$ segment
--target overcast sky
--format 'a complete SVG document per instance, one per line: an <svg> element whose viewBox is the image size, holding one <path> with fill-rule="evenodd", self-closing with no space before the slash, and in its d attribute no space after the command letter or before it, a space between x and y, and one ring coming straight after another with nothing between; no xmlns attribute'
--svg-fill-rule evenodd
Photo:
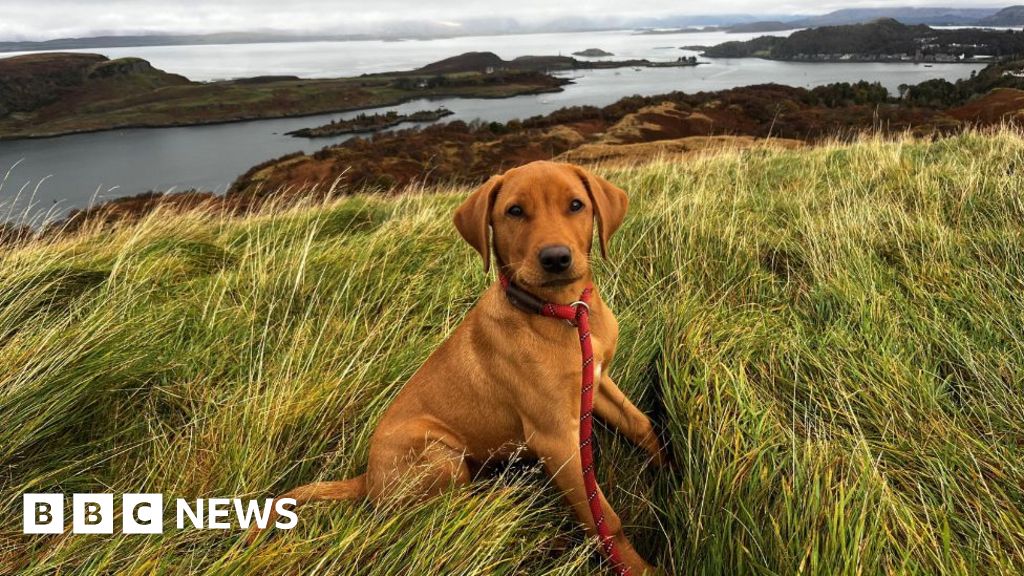
<svg viewBox="0 0 1024 576"><path fill-rule="evenodd" d="M33 40L103 34L125 34L150 32L191 33L260 30L341 33L372 31L391 20L427 20L453 27L460 21L476 18L507 17L528 23L573 15L593 18L609 16L643 17L694 14L747 13L754 14L813 14L851 7L944 6L963 7L987 7L1009 5L1015 1L991 2L984 0L789 0L766 5L762 0L580 0L562 3L549 0L491 0L472 2L436 0L116 0L0 0L0 40Z"/></svg>

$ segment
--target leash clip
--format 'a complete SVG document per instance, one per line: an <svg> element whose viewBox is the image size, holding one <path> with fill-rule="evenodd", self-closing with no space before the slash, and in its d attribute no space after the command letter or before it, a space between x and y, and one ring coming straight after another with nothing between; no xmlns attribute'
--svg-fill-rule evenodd
<svg viewBox="0 0 1024 576"><path fill-rule="evenodd" d="M581 300L580 300L569 303L568 306L577 309L577 319L580 313L577 307L582 306L586 308L588 315L590 312L590 308L588 304ZM567 319L563 320L568 324L573 327L578 326L578 322L575 318L571 320Z"/></svg>

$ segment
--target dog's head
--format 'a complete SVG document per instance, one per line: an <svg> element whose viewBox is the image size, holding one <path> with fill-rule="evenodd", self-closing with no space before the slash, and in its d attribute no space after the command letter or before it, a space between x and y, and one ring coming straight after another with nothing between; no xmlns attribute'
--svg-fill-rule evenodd
<svg viewBox="0 0 1024 576"><path fill-rule="evenodd" d="M501 270L522 286L530 288L557 288L571 285L591 275L589 259L596 220L601 251L606 256L609 239L622 222L627 210L628 198L620 188L578 166L551 162L534 162L493 177L471 194L455 212L455 225L465 240L479 252L483 259L485 271L489 269L492 247Z"/></svg>

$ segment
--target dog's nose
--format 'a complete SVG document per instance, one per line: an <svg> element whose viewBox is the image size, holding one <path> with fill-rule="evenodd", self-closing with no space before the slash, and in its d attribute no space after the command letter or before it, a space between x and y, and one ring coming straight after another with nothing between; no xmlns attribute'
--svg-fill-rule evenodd
<svg viewBox="0 0 1024 576"><path fill-rule="evenodd" d="M568 246L561 245L555 245L542 248L539 253L539 258L541 265L545 271L552 273L561 273L568 269L572 264L572 253Z"/></svg>

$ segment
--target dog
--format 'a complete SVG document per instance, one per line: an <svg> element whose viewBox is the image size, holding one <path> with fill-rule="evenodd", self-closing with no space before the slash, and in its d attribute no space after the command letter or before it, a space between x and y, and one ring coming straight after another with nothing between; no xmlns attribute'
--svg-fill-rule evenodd
<svg viewBox="0 0 1024 576"><path fill-rule="evenodd" d="M575 329L562 321L529 313L516 305L499 282L490 286L450 337L422 365L389 406L372 436L366 473L349 480L310 483L281 495L298 503L366 499L376 503L388 498L404 480L409 498L427 499L450 487L470 482L477 466L523 450L540 461L591 536L598 533L589 507L580 460L580 339ZM481 256L486 273L493 260L500 273L522 290L545 302L573 303L592 282L591 259L595 224L600 251L607 257L609 240L623 222L629 202L625 192L603 178L575 165L541 161L523 165L491 178L458 206L453 219L458 232ZM618 342L618 323L595 289L588 304L595 363L594 414L647 452L655 465L664 464L666 455L649 418L632 403L607 374ZM622 531L622 523L599 489L598 494L606 522L624 564L636 575L653 574L655 569L638 554ZM259 534L258 527L249 532L250 544Z"/></svg>

